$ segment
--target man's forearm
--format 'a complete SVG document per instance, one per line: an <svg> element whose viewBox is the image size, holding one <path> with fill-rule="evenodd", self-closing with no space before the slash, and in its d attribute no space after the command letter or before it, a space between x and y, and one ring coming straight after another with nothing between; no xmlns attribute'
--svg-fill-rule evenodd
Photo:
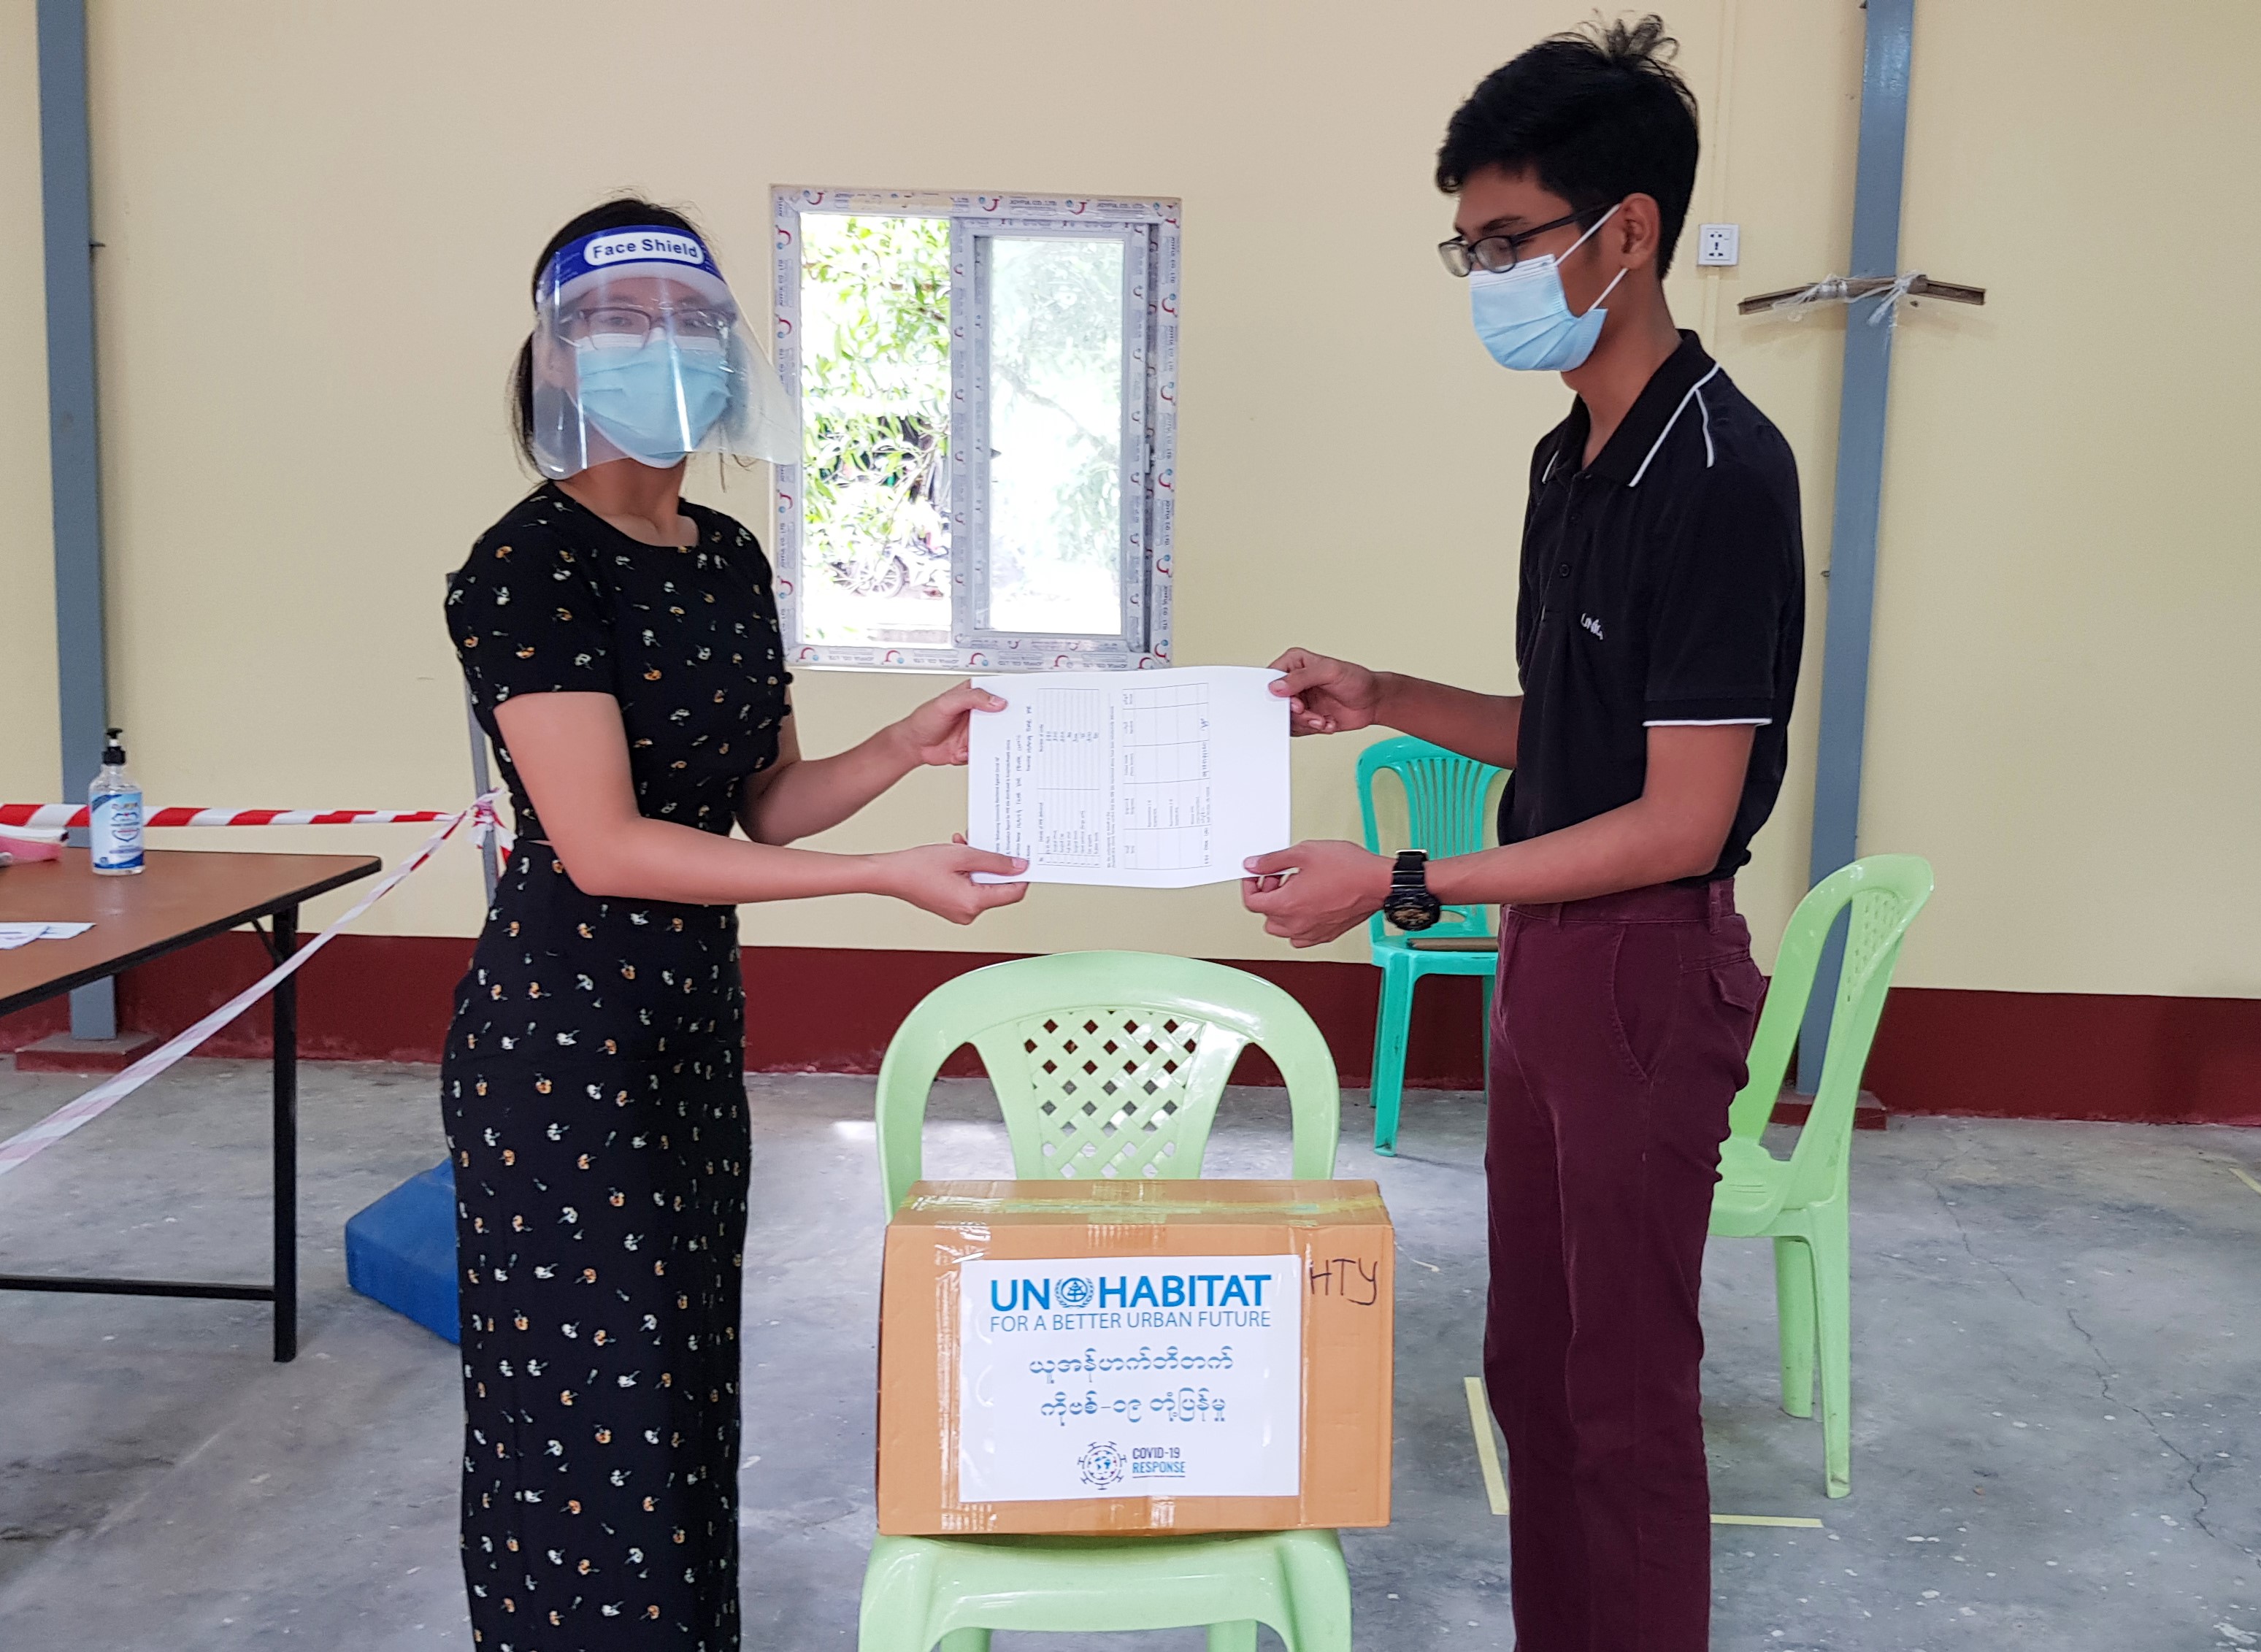
<svg viewBox="0 0 2261 1652"><path fill-rule="evenodd" d="M1522 904L1581 900L1702 874L1710 871L1719 855L1719 838L1703 829L1692 830L1686 819L1644 798L1570 827L1519 843L1428 863L1427 885L1439 900L1448 904L1479 905Z"/></svg>
<svg viewBox="0 0 2261 1652"><path fill-rule="evenodd" d="M1520 695L1488 695L1411 676L1387 672L1376 673L1382 694L1376 721L1457 753L1504 768L1515 766L1522 699Z"/></svg>

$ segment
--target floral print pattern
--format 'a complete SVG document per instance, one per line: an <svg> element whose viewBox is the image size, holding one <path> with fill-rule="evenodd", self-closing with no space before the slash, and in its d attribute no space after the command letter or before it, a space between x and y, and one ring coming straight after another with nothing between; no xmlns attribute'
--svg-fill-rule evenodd
<svg viewBox="0 0 2261 1652"><path fill-rule="evenodd" d="M732 1652L739 1646L736 1482L739 1434L739 1323L749 1153L736 918L734 909L589 896L578 889L548 843L494 722L494 708L516 693L597 691L619 701L639 808L645 815L727 834L744 778L775 761L786 692L769 568L751 535L729 518L686 505L699 542L663 548L632 540L551 485L537 490L480 540L449 585L447 617L481 723L495 739L520 837L457 996L442 1072L442 1108L456 1182L465 1425L462 1550L476 1644L489 1652L549 1652L632 1647Z"/></svg>

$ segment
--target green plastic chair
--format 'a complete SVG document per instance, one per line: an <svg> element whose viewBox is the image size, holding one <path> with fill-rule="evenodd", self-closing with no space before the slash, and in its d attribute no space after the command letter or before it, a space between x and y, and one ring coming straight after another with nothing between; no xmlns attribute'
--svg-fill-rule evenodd
<svg viewBox="0 0 2261 1652"><path fill-rule="evenodd" d="M1419 934L1424 942L1448 938L1470 944L1470 950L1442 951L1412 946L1376 912L1369 923L1373 962L1382 970L1371 1082L1376 1153L1395 1156L1411 1010L1417 983L1425 975L1471 975L1482 978L1487 1052L1497 940L1489 908L1447 905L1435 925ZM1502 770L1409 736L1379 741L1362 751L1356 769L1365 845L1371 852L1383 852L1377 828L1375 780L1384 770L1396 775L1404 793L1408 818L1408 847L1424 849L1434 858L1474 852L1493 846L1489 794Z"/></svg>
<svg viewBox="0 0 2261 1652"><path fill-rule="evenodd" d="M1832 873L1800 901L1786 928L1748 1059L1749 1081L1733 1103L1709 1231L1719 1237L1767 1237L1774 1240L1783 1406L1792 1416L1812 1416L1818 1339L1827 1493L1834 1499L1849 1492L1849 1153L1859 1085L1904 936L1934 889L1933 869L1919 856L1866 857ZM1827 936L1840 911L1851 909L1820 1083L1789 1160L1775 1159L1761 1139L1778 1099Z"/></svg>
<svg viewBox="0 0 2261 1652"><path fill-rule="evenodd" d="M1289 1652L1352 1652L1349 1585L1339 1540L1332 1530L1130 1538L994 1537L983 1539L878 1537L865 1582L858 1652L987 1652L992 1629L1092 1633L1208 1626L1208 1652L1257 1652L1257 1622L1270 1624Z"/></svg>
<svg viewBox="0 0 2261 1652"><path fill-rule="evenodd" d="M1264 1048L1287 1080L1292 1118L1292 1174L1298 1179L1331 1178L1340 1124L1333 1059L1311 1017L1283 990L1255 976L1203 960L1133 952L1086 952L1016 960L973 971L940 987L915 1008L891 1041L879 1077L875 1114L883 1192L891 1217L922 1174L922 1125L930 1089L945 1058L968 1042L977 1049L1001 1104L1018 1179L1101 1176L1197 1178L1219 1098L1240 1052L1251 1043ZM874 1541L861 1600L858 1652L987 1652L993 1629L1086 1632L1207 1627L1209 1652L1256 1652L1258 1622L1270 1625L1290 1652L1351 1652L1351 1595L1339 1539L1331 1530L1125 1537L879 1537Z"/></svg>

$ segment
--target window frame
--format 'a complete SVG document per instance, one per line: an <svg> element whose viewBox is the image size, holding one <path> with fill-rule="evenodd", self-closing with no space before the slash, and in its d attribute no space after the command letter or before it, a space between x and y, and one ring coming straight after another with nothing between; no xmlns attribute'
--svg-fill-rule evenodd
<svg viewBox="0 0 2261 1652"><path fill-rule="evenodd" d="M809 644L801 634L802 464L773 467L772 548L787 658L794 667L942 671L1132 670L1165 666L1171 662L1180 250L1179 202L779 187L773 188L775 368L789 398L800 407L801 216L808 212L937 216L950 219L951 277L951 645ZM1050 636L1000 631L988 625L987 376L989 247L997 238L1110 239L1125 246L1120 571L1122 628L1108 635Z"/></svg>

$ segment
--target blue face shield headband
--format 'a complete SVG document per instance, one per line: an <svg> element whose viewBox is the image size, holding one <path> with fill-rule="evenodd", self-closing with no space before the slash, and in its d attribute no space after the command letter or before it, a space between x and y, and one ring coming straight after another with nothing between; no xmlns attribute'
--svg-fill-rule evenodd
<svg viewBox="0 0 2261 1652"><path fill-rule="evenodd" d="M693 452L713 451L786 463L800 458L799 421L767 362L749 344L736 305L708 249L695 235L664 226L645 226L607 231L577 239L555 254L538 284L534 341L534 446L542 472L561 478L599 463L626 458L658 469L672 468Z"/></svg>
<svg viewBox="0 0 2261 1652"><path fill-rule="evenodd" d="M1560 263L1602 227L1619 208L1614 205L1559 257L1551 254L1522 260L1505 271L1472 270L1468 277L1474 326L1480 340L1498 364L1516 370L1570 371L1583 364L1592 350L1607 317L1602 302L1626 272L1621 269L1585 313L1572 314L1560 277Z"/></svg>

